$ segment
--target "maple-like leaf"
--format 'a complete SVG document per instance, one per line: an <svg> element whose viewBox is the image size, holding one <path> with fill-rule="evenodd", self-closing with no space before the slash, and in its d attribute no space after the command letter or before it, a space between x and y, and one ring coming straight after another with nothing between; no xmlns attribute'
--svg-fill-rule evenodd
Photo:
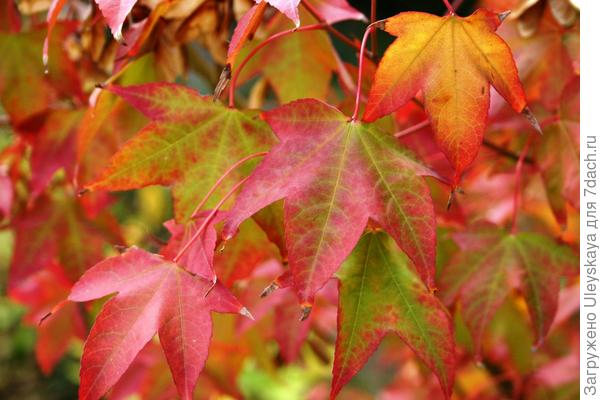
<svg viewBox="0 0 600 400"><path fill-rule="evenodd" d="M119 152L112 157L108 165L96 180L86 187L91 190L126 190L154 184L173 185L176 219L181 222L190 217L197 204L229 167L246 156L268 149L274 138L268 125L259 119L257 112L232 109L213 101L212 97L201 96L185 86L163 83L123 87L110 85L109 90L123 98L153 121L125 144ZM216 192L216 198L225 193L239 180L250 172L255 163L250 161L234 171L229 178ZM215 204L209 201L208 206Z"/></svg>
<svg viewBox="0 0 600 400"><path fill-rule="evenodd" d="M387 230L414 261L421 275L428 285L433 285L435 230L433 208L426 183L421 176L432 175L431 171L414 160L409 152L400 148L393 137L377 130L374 126L351 121L337 109L313 98L294 102L263 114L281 141L265 158L248 180L227 217L223 233L226 238L232 236L241 222L269 204L285 197L285 230L290 270L294 278L294 285L301 301L310 303L315 293L331 276L355 246L370 218Z"/></svg>
<svg viewBox="0 0 600 400"><path fill-rule="evenodd" d="M102 261L87 271L72 289L69 300L79 302L97 299L115 293L119 293L104 305L86 341L81 363L80 399L89 400L98 399L110 389L133 361L135 357L157 332L180 395L185 399L191 399L194 387L206 360L212 332L211 312L248 313L226 288L188 272L178 265L159 256L133 247L123 254Z"/></svg>
<svg viewBox="0 0 600 400"><path fill-rule="evenodd" d="M464 169L473 162L482 143L490 101L490 82L516 112L526 111L526 100L509 47L495 32L502 20L499 15L483 10L479 10L469 17L463 18L453 15L442 17L416 12L406 12L385 20L385 30L398 38L387 50L377 70L364 115L365 121L371 121L390 113L409 101L422 89L424 101L438 144L455 168L454 184L457 184Z"/></svg>
<svg viewBox="0 0 600 400"><path fill-rule="evenodd" d="M445 302L449 304L460 299L465 321L473 336L476 353L480 352L483 335L487 326L498 309L512 289L518 288L522 291L530 314L538 344L542 341L549 329L556 314L561 277L577 269L577 258L571 249L565 246L560 246L545 236L539 234L523 232L508 235L504 230L488 225L483 225L469 233L457 235L457 239L462 251L458 252L444 271L440 283L440 292Z"/></svg>
<svg viewBox="0 0 600 400"><path fill-rule="evenodd" d="M412 349L437 376L445 394L449 398L453 385L455 365L455 351L453 321L449 314L442 304L427 288L420 280L409 260L386 234L381 232L365 234L338 273L339 283L338 331L336 343L331 392L331 398L335 397L342 388L363 366L387 333L395 333Z"/></svg>

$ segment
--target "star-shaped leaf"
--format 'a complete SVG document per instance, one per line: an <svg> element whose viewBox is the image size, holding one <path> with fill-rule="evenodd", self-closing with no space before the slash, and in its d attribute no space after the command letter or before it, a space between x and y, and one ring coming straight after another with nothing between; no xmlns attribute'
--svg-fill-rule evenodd
<svg viewBox="0 0 600 400"><path fill-rule="evenodd" d="M414 160L409 152L400 148L393 136L378 131L374 126L351 121L337 109L312 98L294 102L264 114L266 120L281 140L265 158L246 183L227 219L223 232L226 238L232 236L241 222L266 206L285 197L285 229L289 263L294 280L294 286L302 302L311 303L315 292L328 280L354 248L370 218L388 231L416 264L419 272L428 285L433 286L435 234L434 214L428 188L421 176L433 174L428 169Z"/></svg>
<svg viewBox="0 0 600 400"><path fill-rule="evenodd" d="M108 90L119 95L152 120L113 157L98 179L87 186L91 190L126 190L154 184L173 185L176 220L185 221L212 186L229 167L246 156L268 149L274 138L268 125L259 119L256 112L228 108L206 96L200 96L190 89L179 85L159 83L124 87L112 86ZM229 178L216 192L215 198L219 198L225 193L240 179L249 173L255 163L250 161L234 171ZM215 203L209 201L208 207Z"/></svg>
<svg viewBox="0 0 600 400"><path fill-rule="evenodd" d="M121 255L106 259L88 270L72 289L69 300L79 302L97 299L115 293L119 293L104 305L86 341L81 363L80 400L97 400L110 389L133 361L135 357L157 332L180 395L183 399L191 399L194 387L207 358L212 331L211 312L247 313L235 298L224 286L218 283L213 287L213 283L188 272L178 265L159 256L136 248L131 248Z"/></svg>
<svg viewBox="0 0 600 400"><path fill-rule="evenodd" d="M460 298L465 321L473 336L476 353L480 352L483 335L487 326L495 313L513 288L519 288L523 294L528 307L538 344L542 341L549 329L556 313L561 276L577 269L577 258L571 249L565 246L560 246L545 236L533 233L507 234L504 230L491 226L484 225L469 233L457 235L457 239L462 249L451 261L448 267L443 271L440 292L445 302L451 303Z"/></svg>
<svg viewBox="0 0 600 400"><path fill-rule="evenodd" d="M442 304L422 283L409 260L383 232L365 234L350 256L344 263L338 274L339 284L338 333L336 343L331 394L332 399L342 388L363 366L387 333L396 333L423 361L438 377L444 393L449 397L454 380L455 358L453 323L452 319Z"/></svg>
<svg viewBox="0 0 600 400"><path fill-rule="evenodd" d="M366 108L364 119L369 122L392 112L412 99L421 90L426 108L439 145L456 170L455 184L457 184L464 169L473 162L482 143L490 101L490 82L515 110L520 113L526 110L526 100L509 47L495 32L502 20L499 15L483 10L479 10L465 19L454 15L442 17L416 12L402 13L385 21L385 30L397 38L386 52L377 70Z"/></svg>

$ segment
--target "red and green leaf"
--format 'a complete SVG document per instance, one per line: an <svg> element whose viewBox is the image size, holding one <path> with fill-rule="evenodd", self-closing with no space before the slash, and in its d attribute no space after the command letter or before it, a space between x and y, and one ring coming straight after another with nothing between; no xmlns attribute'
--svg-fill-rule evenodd
<svg viewBox="0 0 600 400"><path fill-rule="evenodd" d="M437 376L444 393L449 399L453 384L456 360L452 318L441 303L427 288L421 281L408 258L385 233L366 233L338 272L339 285L338 334L336 343L331 392L331 398L335 397L342 388L364 365L387 333L396 333Z"/></svg>
<svg viewBox="0 0 600 400"><path fill-rule="evenodd" d="M268 149L274 140L269 126L258 118L258 113L228 108L206 96L202 96L183 86L165 83L124 87L114 86L109 87L110 91L122 97L152 121L115 154L97 180L87 185L89 190L126 190L155 184L172 185L176 218L179 222L188 219L199 202L229 167L246 156ZM210 207L239 180L249 173L255 163L250 162L235 170L206 205Z"/></svg>

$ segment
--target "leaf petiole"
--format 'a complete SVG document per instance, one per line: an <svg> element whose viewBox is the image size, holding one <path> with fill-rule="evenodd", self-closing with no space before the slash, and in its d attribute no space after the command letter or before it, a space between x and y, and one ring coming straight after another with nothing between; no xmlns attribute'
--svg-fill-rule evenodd
<svg viewBox="0 0 600 400"><path fill-rule="evenodd" d="M267 152L257 152L249 155L241 159L229 167L215 183L196 207L192 213L190 218L193 219L198 215L201 209L206 203L210 197L220 185L229 174L247 161L256 158L261 157L267 154Z"/></svg>
<svg viewBox="0 0 600 400"><path fill-rule="evenodd" d="M362 79L364 63L364 58L367 41L369 36L373 30L379 28L383 28L386 20L379 20L381 21L376 21L368 25L363 37L359 57L359 63L356 94L354 111L350 121L356 121L358 114L360 105L360 101L362 85Z"/></svg>
<svg viewBox="0 0 600 400"><path fill-rule="evenodd" d="M249 177L246 177L237 183L219 202L215 207L207 216L201 225L198 229L190 239L181 249L173 259L173 262L176 263L180 260L184 253L188 250L191 245L202 233L205 230L209 223L215 216L219 210L223 205L237 190L240 186L244 184Z"/></svg>

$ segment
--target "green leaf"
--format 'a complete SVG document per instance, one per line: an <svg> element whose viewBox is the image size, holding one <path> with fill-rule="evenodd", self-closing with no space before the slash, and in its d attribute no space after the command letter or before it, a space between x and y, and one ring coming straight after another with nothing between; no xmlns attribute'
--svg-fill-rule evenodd
<svg viewBox="0 0 600 400"><path fill-rule="evenodd" d="M119 95L152 120L113 157L98 179L86 187L91 190L124 190L138 188L153 184L172 185L176 218L179 222L187 220L199 202L229 167L246 156L268 149L275 140L268 125L258 118L258 113L253 111L242 111L228 108L206 96L201 96L186 87L172 84L160 83L123 87L111 86L109 90ZM256 162L248 162L232 173L207 204L211 206L236 183L250 172Z"/></svg>
<svg viewBox="0 0 600 400"><path fill-rule="evenodd" d="M452 319L440 301L425 287L406 255L401 252L390 237L381 232L365 234L338 273L339 283L338 335L336 344L331 395L332 399L340 390L362 367L387 333L396 333L423 361L437 376L445 394L449 397L453 384L455 369L455 348Z"/></svg>

